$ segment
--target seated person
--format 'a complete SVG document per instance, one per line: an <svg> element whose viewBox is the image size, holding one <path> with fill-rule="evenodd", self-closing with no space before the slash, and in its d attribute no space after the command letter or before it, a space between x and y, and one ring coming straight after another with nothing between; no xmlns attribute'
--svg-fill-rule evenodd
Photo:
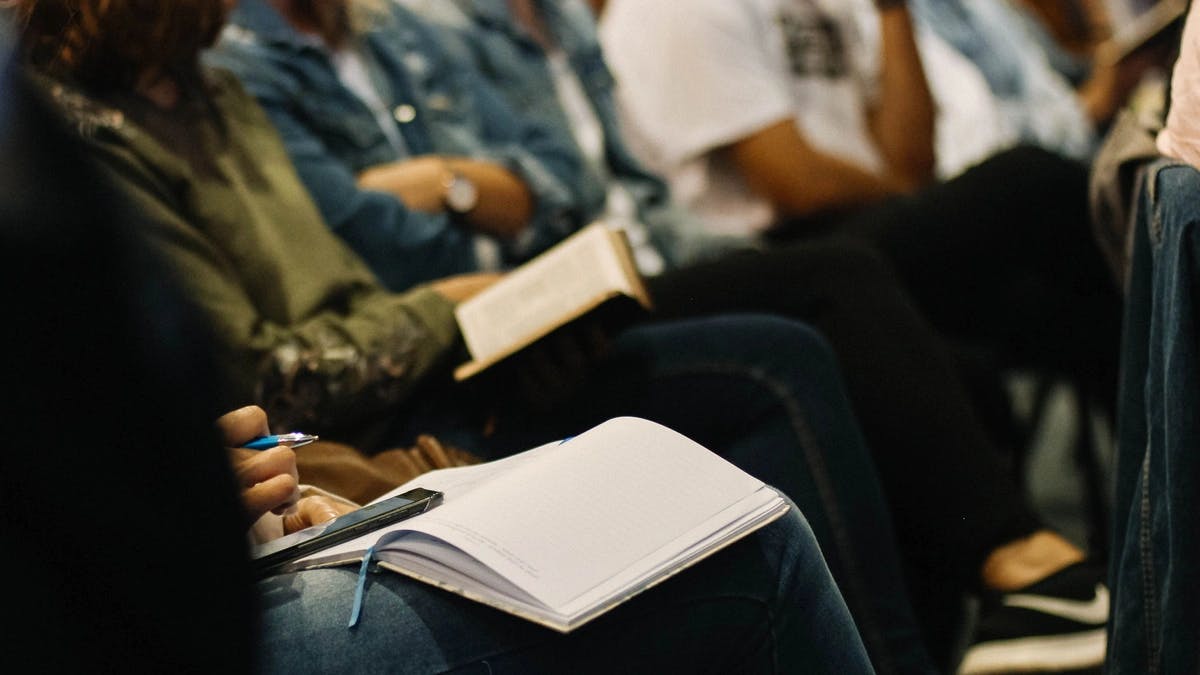
<svg viewBox="0 0 1200 675"><path fill-rule="evenodd" d="M399 291L431 279L467 272L502 270L525 260L577 229L584 222L574 191L579 169L574 156L538 127L512 115L507 108L488 99L490 92L467 73L449 71L435 59L421 60L413 78L398 78L395 73L414 64L411 55L428 51L425 34L409 31L364 46L348 39L352 28L386 10L387 2L369 2L355 18L308 3L307 26L323 35L324 42L291 29L265 2L238 3L237 22L226 34L226 41L261 57L258 63L241 63L252 71L243 73L284 139L294 165L329 226L368 262L388 287Z"/></svg>
<svg viewBox="0 0 1200 675"><path fill-rule="evenodd" d="M637 327L616 337L608 357L576 391L547 409L531 409L509 390L502 396L482 396L448 383L458 340L452 302L490 281L487 277L455 278L396 295L382 288L363 263L331 233L295 174L278 137L262 111L229 75L199 67L198 54L222 25L222 0L192 0L156 7L93 0L61 14L51 2L22 2L24 52L51 99L79 133L90 155L141 215L138 226L152 248L172 265L187 293L214 328L229 405L261 401L279 429L302 429L371 449L405 444L424 431L485 457L497 456L568 435L620 414L640 415L677 429L777 487L805 509L838 581L855 592L855 610L905 640L916 636L894 550L878 484L827 347L812 331L794 322L763 316L725 316Z"/></svg>
<svg viewBox="0 0 1200 675"><path fill-rule="evenodd" d="M986 498L980 488L1009 484L1003 468L982 469L1001 452L966 401L967 397L931 332L918 321L904 320L911 301L897 293L891 276L872 277L860 260L856 275L830 264L834 250L809 245L727 257L668 271L647 281L661 315L673 316L739 308L763 309L805 318L831 339L894 512L903 555L911 562L920 561L909 585L925 590L915 599L927 633L936 631L936 621L954 613L928 599L949 587L947 569L959 569L957 576L974 579L985 569L982 586L995 589L1003 582L990 575L998 566L983 563L990 548L950 534L954 524L942 523L937 534L925 529L941 517L924 509L936 502L939 511L952 502L951 514L980 509L996 513L1024 510L1014 485L1008 498ZM612 88L588 10L581 2L517 0L505 2L404 0L407 5L443 28L451 52L462 53L519 112L577 141L590 183L585 193L610 196L605 216L626 223L629 214L612 214L613 192L624 191L636 202L635 214L653 229L671 224L686 227L687 212L672 203L663 185L629 154L616 118ZM970 472L972 493L955 498L947 486ZM882 326L910 325L914 330L860 331L864 316ZM813 294L822 292L835 301L813 302ZM918 496L936 492L943 495L931 503ZM951 415L931 414L933 408L959 411ZM972 533L986 540L985 528L971 527Z"/></svg>
<svg viewBox="0 0 1200 675"><path fill-rule="evenodd" d="M1114 399L1120 303L1092 238L1086 206L1086 169L1082 164L1033 148L1017 148L993 157L952 180L932 183L934 113L904 3L882 3L876 22L880 38L877 51L862 40L854 9L844 3L810 0L687 2L613 0L607 3L601 28L606 57L620 84L621 108L637 152L670 180L675 196L697 213L711 230L773 245L835 233L868 242L892 264L919 307L941 332L956 342L995 353L1003 367L1028 368L1072 379L1108 408Z"/></svg>
<svg viewBox="0 0 1200 675"><path fill-rule="evenodd" d="M370 654L370 668L391 672L436 672L486 663L489 672L527 672L569 669L573 672L659 672L676 669L688 671L713 667L749 672L871 672L862 643L803 517L795 508L787 517L727 552L723 552L592 625L565 636L394 574L373 574L363 601L364 613L352 631L344 627L356 594L357 566L276 575L257 584L265 603L261 670L268 672L323 672L346 667L346 653ZM269 463L261 453L244 452L233 462L241 481L243 501L258 530L288 532L348 511L335 497L317 495L304 497L290 509L297 515L271 515L295 499L296 473L288 448L276 448ZM228 413L218 422L228 445L235 447L264 433L268 423L261 409L251 407Z"/></svg>
<svg viewBox="0 0 1200 675"><path fill-rule="evenodd" d="M5 404L11 446L0 461L0 501L5 507L3 570L16 580L4 604L15 620L6 630L6 659L49 672L437 672L474 666L498 673L558 670L644 672L720 668L754 672L871 673L862 645L804 518L798 510L573 634L565 636L392 573L376 575L369 589L365 614L355 631L345 628L354 574L340 569L276 576L252 586L246 558L246 524L252 517L293 501L297 477L285 448L254 455L272 466L255 466L235 457L237 480L211 424L218 390L206 331L143 247L127 213L109 200L83 158L45 109L11 79L0 34L0 147L11 162L0 175L0 275L20 316L2 336L4 372L22 382L20 395ZM248 408L222 417L218 429L227 444L237 445L267 428L262 410ZM310 497L296 511L318 522L332 514Z"/></svg>
<svg viewBox="0 0 1200 675"><path fill-rule="evenodd" d="M732 2L630 2L608 1L601 30L606 57L616 76L627 130L647 163L668 177L675 196L699 214L711 230L774 246L834 234L864 241L883 255L923 313L958 352L981 356L993 371L1025 370L1046 378L1065 378L1110 420L1115 402L1120 324L1119 299L1092 236L1086 205L1086 168L1081 164L1035 148L1021 147L996 155L950 181L929 183L932 113L908 13L902 4L883 3L875 22L880 39L874 52L861 37L861 24L848 4L818 0L736 0ZM993 384L984 400L1005 401L1005 393Z"/></svg>

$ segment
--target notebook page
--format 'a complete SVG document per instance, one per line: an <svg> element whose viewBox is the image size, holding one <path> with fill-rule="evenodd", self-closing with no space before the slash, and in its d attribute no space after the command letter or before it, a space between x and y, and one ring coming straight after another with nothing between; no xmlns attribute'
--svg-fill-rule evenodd
<svg viewBox="0 0 1200 675"><path fill-rule="evenodd" d="M418 487L443 492L445 502L460 498L476 487L497 476L536 459L540 454L553 451L562 441L555 441L509 457L481 464L435 470L418 476L407 483L386 493L370 503L381 501ZM367 550L385 533L402 529L427 514L421 514L392 526L371 532L308 556L302 560L324 559Z"/></svg>
<svg viewBox="0 0 1200 675"><path fill-rule="evenodd" d="M445 540L489 566L546 605L557 608L646 557L762 487L762 483L684 436L654 423L634 418L619 418L603 424L542 455L536 462L529 462L412 521L405 527Z"/></svg>
<svg viewBox="0 0 1200 675"><path fill-rule="evenodd" d="M563 613L569 616L579 614L615 595L624 595L623 590L639 590L652 579L656 579L667 569L674 568L698 556L707 555L708 551L726 541L738 538L758 527L759 523L789 508L783 500L772 488L763 485L762 489L667 544L644 559L636 562L615 578L607 580L588 590L560 608Z"/></svg>

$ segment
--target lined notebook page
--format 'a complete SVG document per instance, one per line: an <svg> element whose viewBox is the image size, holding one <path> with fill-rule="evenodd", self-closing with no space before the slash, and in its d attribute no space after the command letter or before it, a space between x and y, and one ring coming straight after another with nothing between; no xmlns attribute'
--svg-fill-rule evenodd
<svg viewBox="0 0 1200 675"><path fill-rule="evenodd" d="M562 606L667 544L762 487L762 483L687 438L660 425L635 418L619 418L603 424L543 454L537 462L526 463L467 493L409 522L405 527L446 540L483 562L550 607Z"/></svg>

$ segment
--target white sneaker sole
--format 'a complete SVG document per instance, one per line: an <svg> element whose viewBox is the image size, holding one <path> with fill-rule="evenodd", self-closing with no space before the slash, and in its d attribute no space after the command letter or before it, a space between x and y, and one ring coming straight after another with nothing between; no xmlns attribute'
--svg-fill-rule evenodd
<svg viewBox="0 0 1200 675"><path fill-rule="evenodd" d="M1104 628L1070 635L1032 637L983 643L969 649L958 669L958 675L984 675L1002 673L1037 672L1078 669L1100 666L1104 661L1106 645L1106 632Z"/></svg>

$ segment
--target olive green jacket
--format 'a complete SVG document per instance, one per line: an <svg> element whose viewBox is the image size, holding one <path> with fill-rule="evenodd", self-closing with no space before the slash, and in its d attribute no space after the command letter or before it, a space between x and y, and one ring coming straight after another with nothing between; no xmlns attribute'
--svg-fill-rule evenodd
<svg viewBox="0 0 1200 675"><path fill-rule="evenodd" d="M92 154L132 203L153 247L174 267L185 289L212 323L236 400L264 405L276 428L341 429L398 408L419 381L433 373L459 339L451 302L425 286L401 295L386 292L360 260L330 232L294 171L277 134L259 107L227 73L211 72L206 89L210 104L195 103L168 114L132 97L98 101L65 84L42 80L50 95L84 139Z"/></svg>

